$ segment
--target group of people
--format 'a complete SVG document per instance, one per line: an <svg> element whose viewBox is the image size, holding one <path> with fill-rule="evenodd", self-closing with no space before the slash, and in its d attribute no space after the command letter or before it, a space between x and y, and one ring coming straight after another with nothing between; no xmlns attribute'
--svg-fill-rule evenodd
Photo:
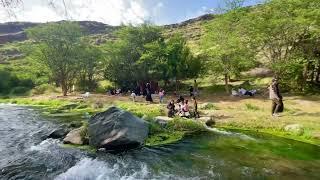
<svg viewBox="0 0 320 180"><path fill-rule="evenodd" d="M233 89L232 90L231 92L232 96L254 96L257 92L258 91L254 89L250 90L247 90L241 87L237 90L239 91L237 91Z"/></svg>
<svg viewBox="0 0 320 180"><path fill-rule="evenodd" d="M168 112L168 117L173 117L177 115L181 117L185 117L189 118L192 117L199 118L198 108L198 104L195 96L192 97L193 105L193 112L191 113L189 105L189 101L181 96L179 96L179 97L175 102L173 99L169 102L167 106ZM175 104L177 104L177 110Z"/></svg>

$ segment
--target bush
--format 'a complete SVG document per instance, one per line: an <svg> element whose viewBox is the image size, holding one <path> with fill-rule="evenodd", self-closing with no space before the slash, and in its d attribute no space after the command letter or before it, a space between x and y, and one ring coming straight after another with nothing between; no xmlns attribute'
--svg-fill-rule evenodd
<svg viewBox="0 0 320 180"><path fill-rule="evenodd" d="M189 119L177 118L176 118L173 120L168 122L167 128L171 130L179 131L194 132L206 131L206 129L204 125L200 122Z"/></svg>
<svg viewBox="0 0 320 180"><path fill-rule="evenodd" d="M14 87L10 92L10 94L17 95L22 95L26 93L30 90L30 89L26 87L17 86L19 87Z"/></svg>
<svg viewBox="0 0 320 180"><path fill-rule="evenodd" d="M202 104L201 104L199 108L203 110L217 110L217 109L213 103L204 103Z"/></svg>
<svg viewBox="0 0 320 180"><path fill-rule="evenodd" d="M33 94L37 95L53 92L57 92L55 87L53 85L47 84L42 84L42 85L35 87L32 92Z"/></svg>

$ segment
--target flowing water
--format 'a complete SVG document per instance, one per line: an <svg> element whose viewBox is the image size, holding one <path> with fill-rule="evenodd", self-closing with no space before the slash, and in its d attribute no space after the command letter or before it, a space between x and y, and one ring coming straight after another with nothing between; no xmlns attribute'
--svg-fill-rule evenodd
<svg viewBox="0 0 320 180"><path fill-rule="evenodd" d="M320 179L320 147L276 137L252 133L241 133L221 131L214 129L207 133L189 137L178 143L164 146L138 149L116 155L99 152L94 154L76 149L62 147L59 140L48 139L44 140L46 135L53 129L58 126L40 115L37 111L28 108L9 105L0 105L0 179L46 179L69 180L87 180L96 179L100 180L135 179Z"/></svg>

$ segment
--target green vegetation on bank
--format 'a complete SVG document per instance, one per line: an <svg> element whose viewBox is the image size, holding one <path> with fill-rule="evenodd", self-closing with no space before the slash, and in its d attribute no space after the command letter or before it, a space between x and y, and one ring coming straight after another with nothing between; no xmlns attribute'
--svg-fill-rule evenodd
<svg viewBox="0 0 320 180"><path fill-rule="evenodd" d="M44 116L50 117L59 122L73 128L80 127L86 128L88 118L92 115L99 112L106 110L106 108L114 105L119 107L130 112L138 117L142 118L148 122L149 122L149 127L150 129L149 136L146 141L146 145L152 146L157 145L166 144L176 142L180 140L187 135L196 133L201 132L206 130L203 124L189 119L182 119L178 118L171 121L164 127L156 123L153 119L157 116L165 116L165 108L163 105L153 104L137 103L129 102L117 101L112 104L106 104L101 107L97 107L93 104L87 102L64 100L48 100L40 99L38 100L30 98L12 98L8 99L0 99L0 103L8 103L38 107Z"/></svg>

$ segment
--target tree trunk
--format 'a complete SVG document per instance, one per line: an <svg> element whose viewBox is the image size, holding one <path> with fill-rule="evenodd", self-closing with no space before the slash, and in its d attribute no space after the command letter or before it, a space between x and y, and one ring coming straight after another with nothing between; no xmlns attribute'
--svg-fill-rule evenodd
<svg viewBox="0 0 320 180"><path fill-rule="evenodd" d="M175 79L175 85L176 93L178 93L178 81L176 77Z"/></svg>
<svg viewBox="0 0 320 180"><path fill-rule="evenodd" d="M229 93L229 78L228 74L226 74L224 75L225 87L226 93L230 94Z"/></svg>
<svg viewBox="0 0 320 180"><path fill-rule="evenodd" d="M306 83L308 76L308 70L309 62L305 64L304 63L304 67L302 76L301 87L298 88L302 91L303 91L306 84Z"/></svg>
<svg viewBox="0 0 320 180"><path fill-rule="evenodd" d="M68 91L68 87L65 83L61 83L61 85L63 96L67 96Z"/></svg>
<svg viewBox="0 0 320 180"><path fill-rule="evenodd" d="M320 61L317 68L316 82L320 82Z"/></svg>
<svg viewBox="0 0 320 180"><path fill-rule="evenodd" d="M315 65L311 65L311 69L310 82L313 83L314 82L315 70Z"/></svg>

